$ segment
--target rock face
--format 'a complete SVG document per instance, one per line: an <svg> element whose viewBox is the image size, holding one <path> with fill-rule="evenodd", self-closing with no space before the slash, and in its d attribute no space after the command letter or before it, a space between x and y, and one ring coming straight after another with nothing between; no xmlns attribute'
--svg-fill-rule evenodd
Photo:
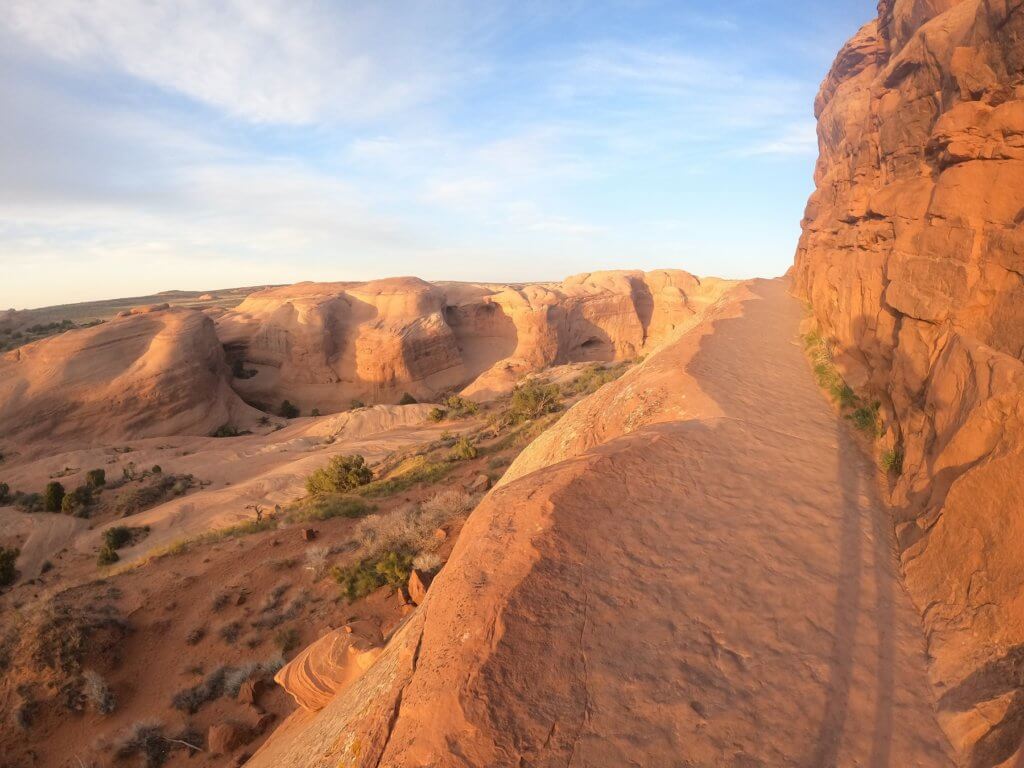
<svg viewBox="0 0 1024 768"><path fill-rule="evenodd" d="M84 443L179 434L207 434L228 421L239 423L257 415L231 390L229 369L212 320L195 310L148 308L94 327L67 332L15 349L0 358L0 436L18 447L37 439Z"/></svg>
<svg viewBox="0 0 1024 768"><path fill-rule="evenodd" d="M903 452L903 471L892 491L907 587L924 615L936 679L942 689L939 716L955 744L970 755L970 765L995 765L1012 756L1024 735L1024 695L1018 664L1024 649L1024 361L1024 4L1018 0L881 0L878 19L865 26L842 50L817 99L820 157L816 172L817 189L808 205L794 273L798 293L809 300L823 333L834 342L837 362L856 391L881 401L888 428L881 447Z"/></svg>
<svg viewBox="0 0 1024 768"><path fill-rule="evenodd" d="M318 711L328 704L339 692L354 682L375 661L381 650L381 637L357 625L335 630L327 634L302 651L276 674L275 681L291 695L299 706L311 711Z"/></svg>
<svg viewBox="0 0 1024 768"><path fill-rule="evenodd" d="M463 389L467 395L485 397L510 388L521 375L558 363L632 358L645 353L694 321L730 284L716 279L703 281L679 270L652 272L613 272L578 275L558 284L504 286L445 283L432 284L410 277L362 283L301 284L254 293L235 310L217 318L218 333L232 357L257 375L234 383L247 399L276 405L285 398L305 409L335 410L348 407L353 399L369 402L397 402L406 391L423 400L442 392Z"/></svg>

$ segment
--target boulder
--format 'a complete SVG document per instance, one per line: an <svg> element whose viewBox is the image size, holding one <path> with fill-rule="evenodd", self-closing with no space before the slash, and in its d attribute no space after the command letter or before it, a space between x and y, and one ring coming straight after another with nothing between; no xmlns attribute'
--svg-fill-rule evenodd
<svg viewBox="0 0 1024 768"><path fill-rule="evenodd" d="M421 605L426 597L427 592L433 579L433 575L424 571L413 569L410 575L407 587L409 597L412 603L416 605Z"/></svg>
<svg viewBox="0 0 1024 768"><path fill-rule="evenodd" d="M210 752L215 755L229 755L239 747L251 741L254 735L249 727L243 724L231 721L211 725L207 734L207 745Z"/></svg>
<svg viewBox="0 0 1024 768"><path fill-rule="evenodd" d="M279 670L274 679L293 697L298 705L310 711L318 711L328 704L336 694L358 679L379 655L383 644L379 631L363 623L353 623L341 629L333 630L297 654L295 658Z"/></svg>
<svg viewBox="0 0 1024 768"><path fill-rule="evenodd" d="M467 485L467 490L471 493L483 493L490 489L491 485L490 479L487 475L479 474Z"/></svg>

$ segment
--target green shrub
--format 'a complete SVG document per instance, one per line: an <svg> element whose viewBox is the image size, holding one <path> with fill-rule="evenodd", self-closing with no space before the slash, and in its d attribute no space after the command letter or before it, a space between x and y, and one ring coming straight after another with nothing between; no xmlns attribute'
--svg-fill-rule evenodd
<svg viewBox="0 0 1024 768"><path fill-rule="evenodd" d="M86 474L86 484L89 488L94 489L98 488L106 484L105 470L101 468L89 470Z"/></svg>
<svg viewBox="0 0 1024 768"><path fill-rule="evenodd" d="M159 465L154 465L151 469L151 473L154 474L162 474L162 467Z"/></svg>
<svg viewBox="0 0 1024 768"><path fill-rule="evenodd" d="M289 514L289 521L296 522L321 521L338 517L353 519L364 517L376 509L361 498L336 494L318 494L306 500Z"/></svg>
<svg viewBox="0 0 1024 768"><path fill-rule="evenodd" d="M99 566L104 566L112 564L118 561L120 558L116 551L112 548L108 546L103 546L99 552L97 562Z"/></svg>
<svg viewBox="0 0 1024 768"><path fill-rule="evenodd" d="M86 484L78 487L63 497L61 505L61 511L66 514L73 514L82 517L88 517L88 509L93 501L92 488Z"/></svg>
<svg viewBox="0 0 1024 768"><path fill-rule="evenodd" d="M327 467L321 468L313 472L307 480L307 489L310 494L342 493L353 490L371 482L373 478L372 470L366 464L363 456L356 454L354 455L333 457Z"/></svg>
<svg viewBox="0 0 1024 768"><path fill-rule="evenodd" d="M317 408L313 408L310 415L313 417L319 417L321 414L319 409Z"/></svg>
<svg viewBox="0 0 1024 768"><path fill-rule="evenodd" d="M65 490L62 484L56 481L51 481L45 488L43 495L43 502L44 510L48 512L60 512L63 499L65 495Z"/></svg>
<svg viewBox="0 0 1024 768"><path fill-rule="evenodd" d="M876 402L869 405L862 405L856 408L848 417L857 429L874 438L880 436L881 432L880 418L879 415L880 403Z"/></svg>
<svg viewBox="0 0 1024 768"><path fill-rule="evenodd" d="M115 550L125 546L132 539L132 532L130 528L126 526L114 526L104 531L103 540L105 546Z"/></svg>
<svg viewBox="0 0 1024 768"><path fill-rule="evenodd" d="M354 601L370 594L379 588L387 585L396 590L408 581L412 566L413 556L404 552L389 551L376 559L370 558L350 566L333 568L332 575L341 587L343 592L349 601Z"/></svg>
<svg viewBox="0 0 1024 768"><path fill-rule="evenodd" d="M446 418L447 412L443 409L438 407L434 407L429 411L428 415L428 419L433 422L440 422Z"/></svg>
<svg viewBox="0 0 1024 768"><path fill-rule="evenodd" d="M282 403L279 409L279 415L284 418L291 419L296 418L300 416L300 411L298 407L290 403L290 401L286 399Z"/></svg>
<svg viewBox="0 0 1024 768"><path fill-rule="evenodd" d="M882 469L897 476L901 475L903 471L904 453L902 446L895 446L894 448L884 451L881 456L880 461L880 465Z"/></svg>
<svg viewBox="0 0 1024 768"><path fill-rule="evenodd" d="M352 399L350 402L350 410L357 410L366 407L365 403L358 399Z"/></svg>
<svg viewBox="0 0 1024 768"><path fill-rule="evenodd" d="M407 405L417 404L418 403L417 399L407 392L404 392L398 404L402 406Z"/></svg>
<svg viewBox="0 0 1024 768"><path fill-rule="evenodd" d="M218 438L225 438L236 437L242 434L235 425L225 424L217 428L211 435L211 437Z"/></svg>
<svg viewBox="0 0 1024 768"><path fill-rule="evenodd" d="M17 576L15 565L17 559L21 551L17 548L0 547L0 587L8 586L13 583Z"/></svg>
<svg viewBox="0 0 1024 768"><path fill-rule="evenodd" d="M10 488L8 484L0 482L0 504L6 504L10 499Z"/></svg>
<svg viewBox="0 0 1024 768"><path fill-rule="evenodd" d="M449 454L449 459L453 461L471 460L476 458L478 454L477 448L471 443L467 437L463 436L455 443Z"/></svg>
<svg viewBox="0 0 1024 768"><path fill-rule="evenodd" d="M500 426L510 426L526 421L532 420L559 410L561 406L560 390L557 386L544 383L535 379L531 379L521 384L514 389L508 407L500 419Z"/></svg>

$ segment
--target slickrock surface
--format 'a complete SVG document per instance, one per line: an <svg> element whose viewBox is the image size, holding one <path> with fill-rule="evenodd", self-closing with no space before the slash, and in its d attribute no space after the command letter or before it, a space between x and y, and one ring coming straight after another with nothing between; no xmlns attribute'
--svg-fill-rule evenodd
<svg viewBox="0 0 1024 768"><path fill-rule="evenodd" d="M970 754L969 765L994 765L1012 757L1024 736L1024 560L1024 190L1024 4L1018 0L883 0L878 20L865 26L840 54L817 100L821 154L817 169L817 189L808 206L795 271L798 292L808 299L825 334L837 343L838 360L850 383L864 396L881 401L889 429L882 446L905 451L904 470L891 496L897 511L900 550L908 588L924 616L936 681L943 692L940 717L955 744Z"/></svg>
<svg viewBox="0 0 1024 768"><path fill-rule="evenodd" d="M559 284L534 284L519 286L424 282L416 278L398 278L362 283L304 283L254 293L234 311L217 318L219 336L233 355L258 374L235 383L248 399L276 404L286 397L306 410L316 407L323 411L347 407L353 398L374 402L397 402L405 391L423 400L457 388L479 399L509 390L524 374L557 364L593 360L610 361L638 357L698 320L704 308L731 284L726 280L700 280L680 269L651 272L599 272L572 277Z"/></svg>
<svg viewBox="0 0 1024 768"><path fill-rule="evenodd" d="M66 332L8 352L0 360L0 430L9 451L39 439L83 443L184 434L206 434L229 421L255 420L258 415L230 389L231 376L212 321L199 311L147 307L95 327Z"/></svg>
<svg viewBox="0 0 1024 768"><path fill-rule="evenodd" d="M952 766L947 742L934 717L918 616L899 584L889 515L876 495L873 468L814 384L796 337L802 311L781 280L743 285L703 323L564 416L548 439L528 449L512 469L518 477L494 490L472 514L449 561L420 605L373 666L316 715L295 715L256 753L249 766L738 766Z"/></svg>

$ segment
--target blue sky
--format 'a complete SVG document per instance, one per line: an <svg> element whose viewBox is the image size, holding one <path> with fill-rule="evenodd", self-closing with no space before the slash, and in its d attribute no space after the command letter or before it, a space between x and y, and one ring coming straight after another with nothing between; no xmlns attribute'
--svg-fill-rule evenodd
<svg viewBox="0 0 1024 768"><path fill-rule="evenodd" d="M782 274L791 261L816 157L812 103L819 84L841 44L875 13L871 0L741 0L722 2L620 0L616 2L439 0L428 2L319 2L315 0L46 0L9 0L0 28L0 305L27 307L159 291L312 280L356 280L407 273L430 279L514 281L555 279L591 269L675 267L729 277Z"/></svg>

